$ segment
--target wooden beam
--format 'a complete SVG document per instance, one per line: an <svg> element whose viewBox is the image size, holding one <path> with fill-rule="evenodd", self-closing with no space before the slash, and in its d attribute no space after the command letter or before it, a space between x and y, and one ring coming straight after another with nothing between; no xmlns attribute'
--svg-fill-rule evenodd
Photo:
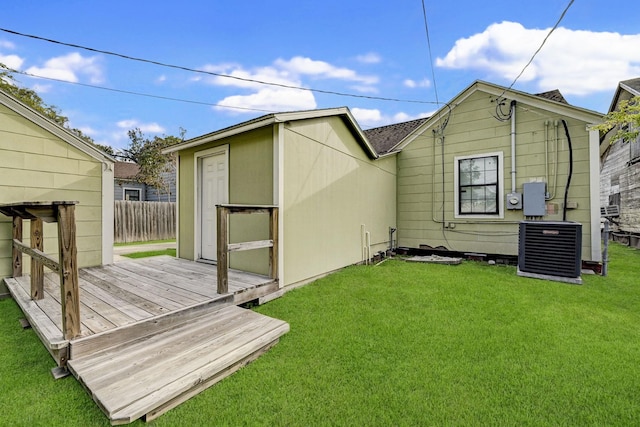
<svg viewBox="0 0 640 427"><path fill-rule="evenodd" d="M32 257L31 264L31 298L34 300L39 300L44 298L44 264L36 257ZM31 248L40 252L43 252L43 220L39 218L30 220L30 240Z"/></svg>
<svg viewBox="0 0 640 427"><path fill-rule="evenodd" d="M274 245L272 240L262 240L260 241L253 241L237 243L231 243L227 244L229 252L250 250L264 248L270 248Z"/></svg>
<svg viewBox="0 0 640 427"><path fill-rule="evenodd" d="M80 335L80 305L76 239L75 209L75 205L59 205L57 211L59 252L60 262L60 275L61 297L62 321L64 339L72 339Z"/></svg>
<svg viewBox="0 0 640 427"><path fill-rule="evenodd" d="M277 207L273 207L270 212L269 225L269 237L272 241L272 245L269 251L269 274L271 279L278 280L278 265L279 241L278 216L279 212Z"/></svg>
<svg viewBox="0 0 640 427"><path fill-rule="evenodd" d="M12 277L22 277L22 252L13 244L12 255ZM23 227L23 223L22 219L18 216L13 216L13 242L17 241L22 243Z"/></svg>
<svg viewBox="0 0 640 427"><path fill-rule="evenodd" d="M228 293L228 220L229 212L228 208L221 206L217 206L217 280L217 293L222 295Z"/></svg>
<svg viewBox="0 0 640 427"><path fill-rule="evenodd" d="M14 249L18 251L21 254L25 254L37 259L45 266L57 273L61 272L60 271L60 267L58 261L44 253L36 249L33 249L16 239L14 239L13 242Z"/></svg>

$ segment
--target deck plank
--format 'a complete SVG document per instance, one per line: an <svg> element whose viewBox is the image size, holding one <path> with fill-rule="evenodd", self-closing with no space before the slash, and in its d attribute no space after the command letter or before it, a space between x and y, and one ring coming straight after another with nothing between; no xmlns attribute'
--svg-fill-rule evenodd
<svg viewBox="0 0 640 427"><path fill-rule="evenodd" d="M83 295L80 304L80 314L81 330L80 336L83 336L110 329L115 327L115 324L109 321L100 314L93 305L98 303L89 295ZM56 273L45 274L44 281L44 286L47 297L38 301L48 305L53 304L54 300L59 307L61 297ZM60 325L62 325L61 310L59 316L60 320Z"/></svg>
<svg viewBox="0 0 640 427"><path fill-rule="evenodd" d="M200 296L209 297L213 297L217 295L215 284L208 283L206 278L193 279L173 272L171 268L163 268L158 264L137 264L133 270L137 274L143 275L159 282L172 286L172 288L180 288L190 293L194 293ZM126 264L125 268L130 269L131 264Z"/></svg>
<svg viewBox="0 0 640 427"><path fill-rule="evenodd" d="M241 359L270 343L288 330L288 325L280 320L272 319L254 312L234 307L229 307L213 316L205 316L196 328L188 325L169 332L129 347L126 353L112 359L103 360L99 365L95 364L88 365L87 373L78 368L77 360L71 360L70 365L84 385L90 389L102 408L115 419L122 417L125 412L135 419L182 394L200 380L205 380ZM239 314L221 322L215 318L235 311Z"/></svg>
<svg viewBox="0 0 640 427"><path fill-rule="evenodd" d="M23 312L32 326L37 324L39 328L33 328L40 337L42 341L48 343L47 348L59 349L68 345L68 340L64 339L60 326L55 324L51 318L32 300L30 295L18 281L16 278L5 278L5 283L15 300L21 308Z"/></svg>
<svg viewBox="0 0 640 427"><path fill-rule="evenodd" d="M150 275L150 269L145 269L143 265L139 265L133 262L126 262L111 265L107 268L111 271L122 272L126 277L127 283L132 283L146 288L162 294L164 298L170 299L178 303L182 306L193 304L203 297L177 287L162 274L155 271Z"/></svg>
<svg viewBox="0 0 640 427"><path fill-rule="evenodd" d="M98 287L111 296L127 303L120 306L119 308L132 317L144 316L144 312L153 315L159 315L167 312L166 308L149 300L142 297L137 294L115 284L105 279L106 275L101 275L99 268L90 268L86 269L81 269L79 273L81 277L90 282L95 286Z"/></svg>
<svg viewBox="0 0 640 427"><path fill-rule="evenodd" d="M111 266L105 267L97 269L91 269L91 273L104 280L113 282L113 284L139 296L160 306L167 311L176 310L181 308L185 305L177 302L159 289L146 283L138 281L130 275L128 275L126 270L119 270Z"/></svg>

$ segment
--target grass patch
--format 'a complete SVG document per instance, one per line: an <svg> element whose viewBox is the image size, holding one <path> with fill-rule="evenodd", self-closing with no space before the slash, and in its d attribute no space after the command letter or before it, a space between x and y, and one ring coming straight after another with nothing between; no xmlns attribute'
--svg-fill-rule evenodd
<svg viewBox="0 0 640 427"><path fill-rule="evenodd" d="M640 290L637 277L640 251L612 244L608 277L584 276L582 287L515 276L515 268L470 262L455 266L417 264L389 261L377 266L350 267L257 308L258 312L288 321L292 328L272 350L237 373L156 420L151 425L507 425L638 425L640 421L640 327ZM18 328L19 311L13 300L0 301L0 363L2 422L11 425L109 425L89 397L72 378L54 382L48 371L54 364L32 331Z"/></svg>
<svg viewBox="0 0 640 427"><path fill-rule="evenodd" d="M122 254L122 256L134 259L150 257L156 256L167 255L174 257L176 256L176 248L168 248L168 249L148 251L137 252L126 254Z"/></svg>
<svg viewBox="0 0 640 427"><path fill-rule="evenodd" d="M115 248L116 247L124 246L141 245L149 244L170 243L175 243L177 239L168 239L166 240L158 240L144 241L134 242L118 243L114 243Z"/></svg>

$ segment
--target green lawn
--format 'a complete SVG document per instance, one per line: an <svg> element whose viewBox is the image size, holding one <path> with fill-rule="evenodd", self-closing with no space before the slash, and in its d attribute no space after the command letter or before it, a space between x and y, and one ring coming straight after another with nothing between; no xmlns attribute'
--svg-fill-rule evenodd
<svg viewBox="0 0 640 427"><path fill-rule="evenodd" d="M162 426L239 425L532 425L621 425L640 425L640 251L613 244L608 277L584 276L582 286L517 277L514 268L469 262L456 266L413 264L390 260L378 266L350 267L255 309L259 312L288 321L292 329L272 350L239 372L151 423ZM87 395L72 377L54 382L48 371L54 364L32 331L18 328L20 313L13 300L0 301L0 409L0 425L109 425Z"/></svg>
<svg viewBox="0 0 640 427"><path fill-rule="evenodd" d="M174 257L176 256L176 248L169 248L167 249L148 251L137 252L126 254L121 255L132 259L136 259L150 257L155 256L168 255Z"/></svg>

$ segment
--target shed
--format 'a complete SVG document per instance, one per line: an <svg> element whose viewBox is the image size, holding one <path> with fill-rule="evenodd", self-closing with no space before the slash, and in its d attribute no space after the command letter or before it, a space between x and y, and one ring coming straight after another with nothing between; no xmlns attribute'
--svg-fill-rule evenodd
<svg viewBox="0 0 640 427"><path fill-rule="evenodd" d="M78 260L79 266L89 266L112 263L113 241L113 159L100 150L13 97L0 90L0 203L9 203L25 201L48 201L71 200L78 202L76 213ZM0 278L11 275L12 222L10 217L0 216ZM51 255L57 254L57 233L55 225L45 224L44 251ZM28 223L24 234L28 235Z"/></svg>
<svg viewBox="0 0 640 427"><path fill-rule="evenodd" d="M192 260L216 261L215 204L271 205L278 208L278 267L280 287L300 284L346 266L362 261L370 254L386 250L389 245L389 227L395 227L396 211L396 155L380 156L371 145L347 107L330 109L270 114L185 141L166 150L178 153L178 257ZM230 240L238 242L268 238L268 219L263 218L233 217L230 226ZM260 273L268 273L268 250L261 249L253 252L231 253L230 267Z"/></svg>

